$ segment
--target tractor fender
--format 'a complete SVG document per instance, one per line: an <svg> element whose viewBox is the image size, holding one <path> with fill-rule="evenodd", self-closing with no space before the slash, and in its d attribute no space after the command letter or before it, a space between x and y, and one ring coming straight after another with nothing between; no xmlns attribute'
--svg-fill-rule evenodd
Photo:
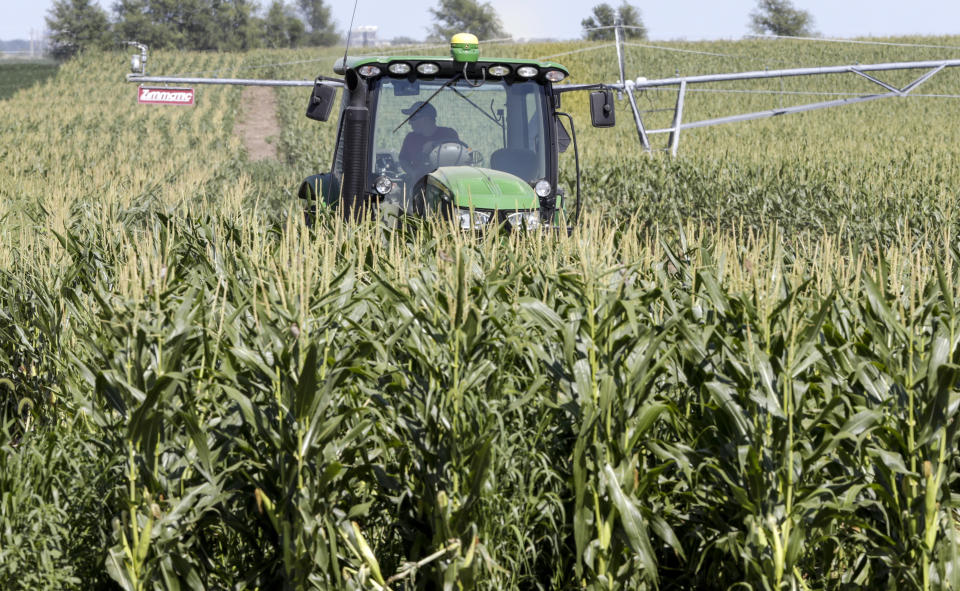
<svg viewBox="0 0 960 591"><path fill-rule="evenodd" d="M303 180L298 191L298 196L303 202L304 213L307 226L312 226L318 209L324 208L329 204L330 185L331 177L330 173L323 173L310 176Z"/></svg>
<svg viewBox="0 0 960 591"><path fill-rule="evenodd" d="M327 204L330 184L330 173L323 173L306 177L301 184L298 193L298 197L305 200Z"/></svg>

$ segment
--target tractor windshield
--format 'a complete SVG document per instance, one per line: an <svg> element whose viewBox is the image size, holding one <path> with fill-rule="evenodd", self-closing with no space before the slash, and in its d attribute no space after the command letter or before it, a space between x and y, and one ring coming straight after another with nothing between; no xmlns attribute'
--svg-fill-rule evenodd
<svg viewBox="0 0 960 591"><path fill-rule="evenodd" d="M507 82L490 79L480 84L477 80L451 79L418 80L381 78L375 88L375 108L371 170L378 173L395 166L404 174L415 177L429 171L429 159L426 154L444 144L456 143L469 153L469 164L505 171L532 183L546 175L545 98L543 86L533 81Z"/></svg>

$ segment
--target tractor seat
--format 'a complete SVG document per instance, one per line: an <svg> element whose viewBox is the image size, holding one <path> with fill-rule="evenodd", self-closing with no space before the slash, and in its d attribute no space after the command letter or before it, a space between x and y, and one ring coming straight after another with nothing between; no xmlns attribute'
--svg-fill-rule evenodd
<svg viewBox="0 0 960 591"><path fill-rule="evenodd" d="M535 152L531 150L519 148L502 148L493 152L490 157L490 168L512 174L526 181L532 181L538 174L537 156Z"/></svg>

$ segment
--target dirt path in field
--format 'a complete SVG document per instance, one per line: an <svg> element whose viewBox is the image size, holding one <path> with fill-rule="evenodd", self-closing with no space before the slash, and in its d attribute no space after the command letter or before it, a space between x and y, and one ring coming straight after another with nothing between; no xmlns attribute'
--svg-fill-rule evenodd
<svg viewBox="0 0 960 591"><path fill-rule="evenodd" d="M235 130L242 140L247 151L249 160L256 161L270 159L277 160L277 143L280 129L276 114L276 97L273 89L268 87L258 87L250 86L243 89L241 100L241 111Z"/></svg>

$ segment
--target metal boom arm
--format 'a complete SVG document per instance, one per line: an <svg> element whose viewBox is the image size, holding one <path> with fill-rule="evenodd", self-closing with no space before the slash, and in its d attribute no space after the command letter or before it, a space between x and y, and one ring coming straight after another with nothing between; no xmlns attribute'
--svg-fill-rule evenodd
<svg viewBox="0 0 960 591"><path fill-rule="evenodd" d="M148 49L146 45L133 41L127 41L126 44L138 48L140 53L134 56L131 63L133 72L126 75L127 82L154 84L195 84L282 87L312 87L317 84L327 86L342 87L344 81L320 76L313 80L282 80L239 78L193 77L177 76L147 76L146 68Z"/></svg>
<svg viewBox="0 0 960 591"><path fill-rule="evenodd" d="M830 66L704 75L647 80L642 78L607 84L562 85L553 87L554 92L559 93L580 90L590 90L602 87L620 90L643 89L676 86L678 91L674 117L671 127L662 129L645 130L645 135L671 133L669 145L672 154L676 156L681 130L770 117L792 113L796 113L886 98L905 97L922 84L946 68L960 66L960 60L942 60ZM793 106L684 123L682 119L684 100L688 85L709 83L835 74L852 74L863 77L883 88L884 92L876 94L868 94L847 98ZM924 69L929 70L902 88L898 88L865 73L912 69Z"/></svg>
<svg viewBox="0 0 960 591"><path fill-rule="evenodd" d="M316 84L336 86L343 86L342 82L322 80L280 80L258 79L210 78L184 77L154 76L140 76L128 73L126 81L140 83L156 83L226 85L282 87L312 87Z"/></svg>

